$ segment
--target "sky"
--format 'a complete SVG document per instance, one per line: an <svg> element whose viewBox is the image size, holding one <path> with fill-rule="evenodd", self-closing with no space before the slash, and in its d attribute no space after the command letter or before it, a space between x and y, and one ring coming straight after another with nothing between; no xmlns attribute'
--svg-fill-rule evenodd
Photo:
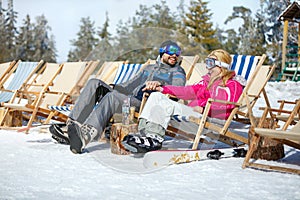
<svg viewBox="0 0 300 200"><path fill-rule="evenodd" d="M120 20L126 21L134 16L136 10L138 10L140 4L150 6L155 4L159 4L162 0L111 0L107 1L101 0L39 0L14 0L14 9L18 14L17 24L20 26L28 13L32 20L37 16L45 15L46 19L48 20L48 24L52 29L51 33L55 38L58 57L58 62L62 62L67 60L67 55L71 47L70 40L75 39L80 27L80 19L89 16L91 20L95 22L95 27L102 27L106 18L106 12L108 12L109 22L109 30L112 34L115 30L117 25ZM229 28L240 25L238 24L238 20L225 26L224 23L225 19L232 14L232 10L233 6L243 6L251 9L254 14L260 6L260 0L212 0L208 2L208 7L212 13L212 22L222 28ZM166 0L167 4L172 11L175 11L179 1L171 0ZM7 8L7 0L3 0L3 7ZM185 0L185 3L188 4L189 0Z"/></svg>

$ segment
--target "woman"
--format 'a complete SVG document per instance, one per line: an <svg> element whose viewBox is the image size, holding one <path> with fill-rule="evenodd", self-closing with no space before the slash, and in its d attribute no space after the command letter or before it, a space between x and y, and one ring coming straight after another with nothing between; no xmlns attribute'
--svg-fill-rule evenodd
<svg viewBox="0 0 300 200"><path fill-rule="evenodd" d="M211 52L205 60L206 66L208 72L198 84L186 86L172 86L168 85L164 86L159 85L154 81L148 82L145 89L160 91L151 94L140 116L139 128L140 134L138 135L129 135L125 137L122 143L129 151L136 153L143 153L148 151L157 150L161 148L164 139L165 131L169 123L172 116L192 116L200 118L201 117L208 99L211 98L230 101L237 102L242 92L243 88L241 84L233 79L235 72L230 70L231 57L229 53L221 49L218 49ZM228 104L226 105L214 102L211 106L209 114L210 117L221 119L227 119L235 105ZM195 133L196 127L190 123L183 123L177 124L174 122L173 126L190 133ZM163 94L169 94L175 96L180 99L187 100L191 100L187 106L171 100Z"/></svg>

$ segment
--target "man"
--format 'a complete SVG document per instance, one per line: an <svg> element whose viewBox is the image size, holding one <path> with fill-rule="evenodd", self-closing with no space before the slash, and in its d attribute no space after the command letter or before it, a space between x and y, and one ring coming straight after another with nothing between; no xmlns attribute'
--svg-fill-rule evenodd
<svg viewBox="0 0 300 200"><path fill-rule="evenodd" d="M139 109L145 88L155 89L158 85L174 85L181 86L185 85L185 72L177 63L179 57L181 53L181 48L174 42L169 40L162 43L159 51L160 57L156 64L149 65L147 66L133 78L129 81L115 86L113 89L102 81L98 79L90 79L81 93L67 121L67 129L68 137L64 137L62 130L57 126L54 125L50 127L50 131L57 139L64 140L70 144L70 150L74 153L81 153L86 145L94 139L98 140L105 127L108 123L114 113L121 113L121 109L123 102L130 94L130 105L134 106ZM149 147L151 149L156 149L157 139L155 138L149 138L150 142Z"/></svg>

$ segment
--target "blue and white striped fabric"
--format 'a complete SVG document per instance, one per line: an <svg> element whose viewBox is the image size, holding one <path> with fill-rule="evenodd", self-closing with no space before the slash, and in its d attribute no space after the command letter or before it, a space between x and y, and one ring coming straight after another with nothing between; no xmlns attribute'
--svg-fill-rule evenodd
<svg viewBox="0 0 300 200"><path fill-rule="evenodd" d="M114 80L113 83L114 84L119 84L127 81L134 77L141 68L142 66L142 64L123 64L119 67Z"/></svg>
<svg viewBox="0 0 300 200"><path fill-rule="evenodd" d="M20 89L21 86L24 82L37 66L38 64L38 62L20 62L12 79L8 85L5 89L13 91L16 90ZM12 98L13 94L13 92L4 92L4 91L0 93L0 102L7 102Z"/></svg>
<svg viewBox="0 0 300 200"><path fill-rule="evenodd" d="M172 116L172 120L176 120L174 121L180 122L184 121L185 122L189 122L189 117L188 116L174 115Z"/></svg>
<svg viewBox="0 0 300 200"><path fill-rule="evenodd" d="M257 66L258 61L258 57L256 56L235 55L234 55L232 55L232 59L231 70L233 70L235 71L237 75L241 76L247 80L249 80L248 79L254 71L256 66Z"/></svg>
<svg viewBox="0 0 300 200"><path fill-rule="evenodd" d="M72 109L72 106L71 105L61 106L56 106L52 105L47 107L51 110L54 110L59 112L67 116L69 115Z"/></svg>

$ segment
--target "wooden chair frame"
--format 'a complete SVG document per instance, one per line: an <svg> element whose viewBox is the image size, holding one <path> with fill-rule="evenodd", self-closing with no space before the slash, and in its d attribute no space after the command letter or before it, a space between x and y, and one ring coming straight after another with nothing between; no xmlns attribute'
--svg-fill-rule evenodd
<svg viewBox="0 0 300 200"><path fill-rule="evenodd" d="M296 100L294 110L290 111L278 109L265 108L264 112L257 127L262 127L262 123L266 120L270 109L272 112L285 113L290 113L289 117L283 126L281 130L270 129L262 128L254 128L254 135L252 135L251 140L249 145L249 149L243 163L242 168L244 169L247 167L262 169L268 170L272 170L291 173L295 173L300 175L300 169L295 169L290 167L284 167L273 165L256 163L254 158L252 162L249 162L254 152L257 148L261 137L268 137L276 140L284 144L300 150L300 122L299 120L291 130L287 130L293 123L295 115L299 114L300 106L300 100ZM276 115L270 115L271 119L276 120ZM275 128L276 126L272 127Z"/></svg>
<svg viewBox="0 0 300 200"><path fill-rule="evenodd" d="M20 60L18 61L14 61L3 63L0 64L1 69L0 80L0 89L2 89L4 84L12 73L14 72L18 65L21 61Z"/></svg>
<svg viewBox="0 0 300 200"><path fill-rule="evenodd" d="M201 119L195 119L191 116L191 120L199 124L199 128L196 135L192 149L196 149L199 143L201 134L202 134L204 128L214 131L218 133L222 136L226 136L228 138L239 141L246 144L248 143L248 138L243 137L230 131L229 130L230 123L235 119L233 118L239 115L243 117L249 119L252 126L256 126L256 119L252 113L252 109L260 95L263 94L267 107L270 107L270 105L266 92L264 88L267 82L272 75L275 69L275 65L269 66L258 65L255 70L251 78L244 89L242 95L237 103L233 102L224 101L215 99L209 99L207 104L204 110L203 115ZM230 104L235 105L235 108L232 110L230 115L223 126L224 127L219 127L207 121L208 115L212 102L216 102L226 104ZM225 140L221 141L231 145L236 144L230 140ZM219 138L223 139L223 137Z"/></svg>
<svg viewBox="0 0 300 200"><path fill-rule="evenodd" d="M66 120L65 116L61 115L56 111L49 110L47 105L63 105L74 92L78 86L77 84L81 82L88 77L93 70L89 70L90 63L86 62L75 62L71 63L65 63L61 65L59 69L48 83L49 84L45 85L42 91L32 104L27 104L23 105L12 103L6 103L2 105L13 110L19 110L32 114L28 122L27 127L31 127L33 122L36 121L36 116L41 116L46 118L43 123L49 123L51 119L59 120L64 121ZM67 80L65 79L68 77L72 79L69 84L66 84ZM3 119L0 124L3 125ZM71 69L72 75L69 74ZM76 71L75 67L76 65Z"/></svg>

